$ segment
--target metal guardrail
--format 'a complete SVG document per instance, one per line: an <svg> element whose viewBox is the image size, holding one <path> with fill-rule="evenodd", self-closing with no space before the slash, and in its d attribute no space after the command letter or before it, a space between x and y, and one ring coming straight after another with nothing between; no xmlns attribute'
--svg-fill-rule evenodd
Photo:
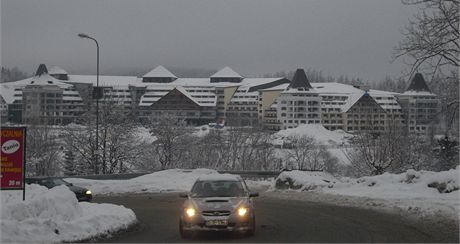
<svg viewBox="0 0 460 244"><path fill-rule="evenodd" d="M128 173L116 174L92 175L66 176L52 177L55 178L80 178L84 179L105 180L121 180L130 179L160 171L152 171L150 172ZM243 179L259 179L274 178L278 176L281 172L275 171L240 171L222 170L218 170L219 173L224 173L240 175ZM186 171L193 171L191 170L183 170Z"/></svg>

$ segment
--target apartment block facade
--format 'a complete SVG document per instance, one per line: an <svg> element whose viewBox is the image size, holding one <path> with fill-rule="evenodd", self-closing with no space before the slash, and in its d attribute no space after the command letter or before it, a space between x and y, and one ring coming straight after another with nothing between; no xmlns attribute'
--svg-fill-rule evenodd
<svg viewBox="0 0 460 244"><path fill-rule="evenodd" d="M310 83L303 70L299 68L291 81L284 77L274 78L245 78L227 66L208 78L180 78L162 66L158 66L141 77L131 76L99 76L99 86L102 93L99 103L108 103L122 107L124 111L140 121L154 121L166 115L186 120L190 124L199 125L213 122L224 123L233 126L247 126L260 127L273 131L295 127L301 124L321 124L328 130L342 130L352 133L367 131L383 132L393 126L404 126L408 131L416 133L427 133L432 128L440 111L440 102L436 95L431 92L420 74L416 74L405 92L401 94L397 93L373 90L362 87L336 83ZM86 75L71 75L61 68L53 67L48 70L45 65L40 65L35 76L23 80L0 84L1 122L23 123L58 124L78 123L82 114L89 111L95 102L96 76Z"/></svg>

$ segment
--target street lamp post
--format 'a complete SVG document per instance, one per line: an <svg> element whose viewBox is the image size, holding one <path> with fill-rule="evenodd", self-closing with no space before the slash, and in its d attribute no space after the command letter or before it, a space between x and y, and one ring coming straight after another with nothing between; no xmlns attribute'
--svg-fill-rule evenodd
<svg viewBox="0 0 460 244"><path fill-rule="evenodd" d="M96 100L96 145L95 170L95 174L98 174L98 158L99 148L98 141L99 133L98 135L99 119L99 102L100 94L101 94L99 90L99 45L96 39L86 34L81 33L77 35L81 38L84 38L93 40L96 44L97 50L97 73L96 88L96 92L93 91L93 96Z"/></svg>

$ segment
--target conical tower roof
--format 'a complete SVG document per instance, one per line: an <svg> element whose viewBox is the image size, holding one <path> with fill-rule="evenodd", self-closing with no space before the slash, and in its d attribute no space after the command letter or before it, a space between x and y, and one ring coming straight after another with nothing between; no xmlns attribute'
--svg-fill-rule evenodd
<svg viewBox="0 0 460 244"><path fill-rule="evenodd" d="M288 88L303 88L306 90L312 89L313 88L307 78L305 71L302 69L297 69L291 82Z"/></svg>
<svg viewBox="0 0 460 244"><path fill-rule="evenodd" d="M431 91L426 83L422 74L418 73L416 73L411 81L411 82L407 88L406 91L410 91L425 92L430 92L431 94Z"/></svg>
<svg viewBox="0 0 460 244"><path fill-rule="evenodd" d="M48 72L47 68L45 64L40 64L36 72L35 76L40 76L44 74L48 74Z"/></svg>

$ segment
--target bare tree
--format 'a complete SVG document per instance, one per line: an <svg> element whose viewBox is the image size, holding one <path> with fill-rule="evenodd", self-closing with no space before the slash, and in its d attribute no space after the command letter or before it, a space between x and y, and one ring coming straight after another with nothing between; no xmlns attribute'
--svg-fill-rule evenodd
<svg viewBox="0 0 460 244"><path fill-rule="evenodd" d="M355 172L356 176L369 175L379 175L389 171L396 161L396 152L400 144L398 134L397 135L394 130L377 135L368 133L362 133L355 136L352 143L352 148L346 150L346 154L350 161Z"/></svg>
<svg viewBox="0 0 460 244"><path fill-rule="evenodd" d="M460 45L458 41L460 37L459 26L459 10L460 0L403 0L403 3L409 5L416 5L420 7L420 12L414 16L403 33L404 37L395 48L395 59L406 56L412 59L411 66L410 75L417 71L422 65L426 65L433 74L441 67L460 67L459 55L460 51Z"/></svg>
<svg viewBox="0 0 460 244"><path fill-rule="evenodd" d="M149 126L151 134L157 138L153 145L158 156L159 161L161 169L165 169L170 167L174 164L176 164L181 157L179 156L184 152L181 149L181 140L188 131L188 129L184 120L179 119L175 116L165 115L158 119L150 122Z"/></svg>
<svg viewBox="0 0 460 244"><path fill-rule="evenodd" d="M434 160L432 150L432 146L430 142L430 138L426 135L420 135L410 134L405 131L401 131L401 136L394 142L398 144L396 148L394 155L395 155L395 161L391 167L391 171L397 173L401 173L407 171L408 169L421 170L431 170Z"/></svg>
<svg viewBox="0 0 460 244"><path fill-rule="evenodd" d="M39 125L33 124L28 127L27 136L27 161L26 161L28 165L27 170L28 175L45 176L50 176L54 175L58 172L59 168L60 159L62 158L58 135L57 135L56 131L51 128L51 126L45 125Z"/></svg>
<svg viewBox="0 0 460 244"><path fill-rule="evenodd" d="M84 125L67 125L62 133L67 151L73 151L81 167L87 169L80 173L104 174L126 172L142 153L139 153L140 146L140 141L135 138L134 134L136 127L131 119L131 117L121 105L115 102L102 102L99 110L100 116L98 135L96 135L94 115L93 111L89 111L80 118ZM96 136L98 136L99 142L97 148L95 142ZM96 154L99 160L95 160Z"/></svg>
<svg viewBox="0 0 460 244"><path fill-rule="evenodd" d="M302 170L313 170L309 166L309 159L313 150L315 146L315 142L314 138L307 136L292 136L287 138L292 146L292 149L289 149L287 153L289 160L295 164L297 169Z"/></svg>

